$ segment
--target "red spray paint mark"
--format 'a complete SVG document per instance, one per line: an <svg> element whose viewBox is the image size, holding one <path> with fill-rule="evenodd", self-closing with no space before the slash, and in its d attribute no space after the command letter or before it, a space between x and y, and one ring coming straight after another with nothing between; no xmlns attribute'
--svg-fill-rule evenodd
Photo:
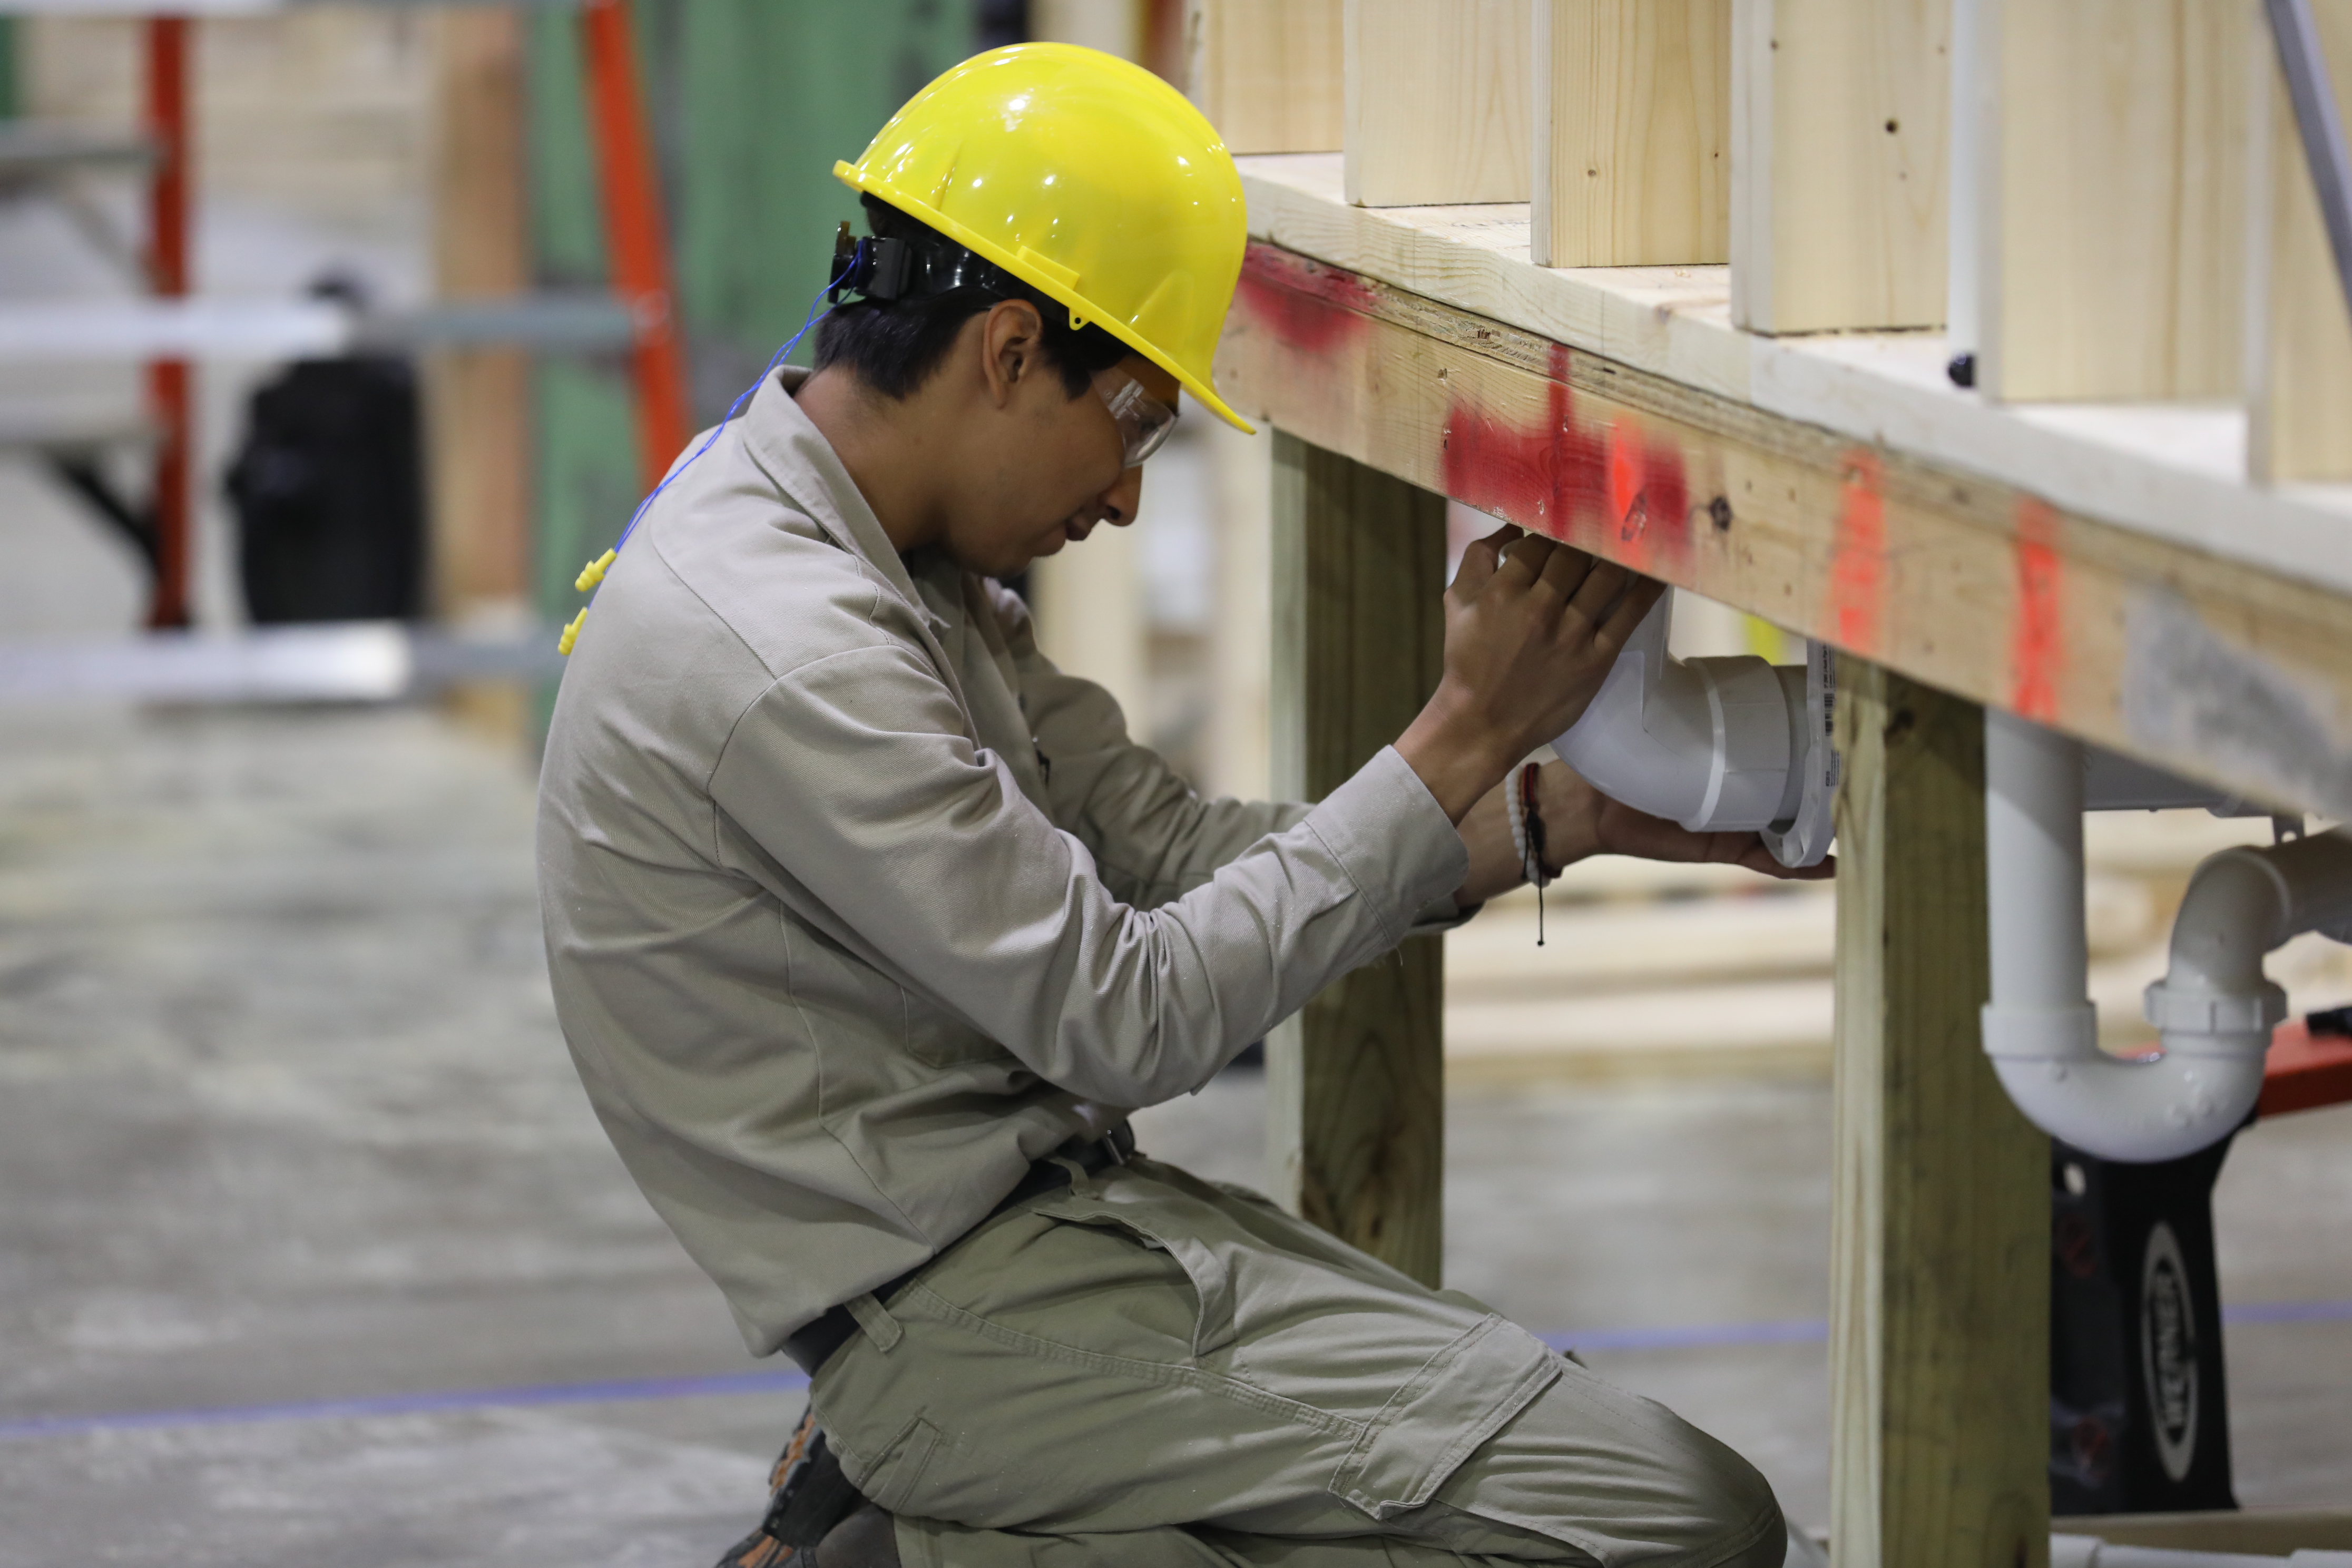
<svg viewBox="0 0 2352 1568"><path fill-rule="evenodd" d="M1879 467L1875 456L1863 449L1847 453L1847 471L1834 541L1830 585L1830 640L1847 650L1867 656L1878 653L1883 635L1885 582L1886 571L1885 515Z"/></svg>
<svg viewBox="0 0 2352 1568"><path fill-rule="evenodd" d="M2063 610L2063 564L2056 546L2058 518L2050 506L2030 496L2020 500L2017 512L2016 601L2012 628L2012 708L2021 715L2040 721L2054 720L2058 710L2058 687L2066 657Z"/></svg>
<svg viewBox="0 0 2352 1568"><path fill-rule="evenodd" d="M1362 333L1370 325L1366 314L1374 295L1371 287L1356 274L1327 267L1278 247L1254 242L1249 246L1236 289L1236 304L1250 320L1265 327L1287 348L1305 354L1326 354Z"/></svg>
<svg viewBox="0 0 2352 1568"><path fill-rule="evenodd" d="M1688 544L1687 487L1680 450L1671 442L1650 438L1631 420L1613 421L1600 432L1585 427L1576 417L1567 347L1556 344L1550 350L1547 415L1539 427L1528 429L1503 421L1457 395L1449 408L1444 438L1443 470L1446 493L1465 503L1549 536L1601 549L1638 570L1662 547L1679 557Z"/></svg>

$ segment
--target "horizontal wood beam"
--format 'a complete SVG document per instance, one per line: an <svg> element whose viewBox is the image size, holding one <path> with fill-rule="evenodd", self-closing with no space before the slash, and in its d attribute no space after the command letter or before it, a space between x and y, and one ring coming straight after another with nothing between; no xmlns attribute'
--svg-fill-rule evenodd
<svg viewBox="0 0 2352 1568"><path fill-rule="evenodd" d="M1217 363L1217 381L1235 405L1306 440L1528 528L1560 538L1972 700L2023 713L2070 732L2282 807L2352 816L2352 604L2309 584L2063 510L2032 495L1654 375L1261 243L1250 250Z"/></svg>

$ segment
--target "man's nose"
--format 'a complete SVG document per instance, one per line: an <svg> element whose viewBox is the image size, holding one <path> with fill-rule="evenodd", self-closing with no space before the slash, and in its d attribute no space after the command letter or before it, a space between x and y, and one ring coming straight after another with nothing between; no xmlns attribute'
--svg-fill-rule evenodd
<svg viewBox="0 0 2352 1568"><path fill-rule="evenodd" d="M1103 521L1117 526L1126 526L1135 521L1139 506L1142 469L1139 466L1123 469L1118 480L1098 494L1097 505L1100 508Z"/></svg>

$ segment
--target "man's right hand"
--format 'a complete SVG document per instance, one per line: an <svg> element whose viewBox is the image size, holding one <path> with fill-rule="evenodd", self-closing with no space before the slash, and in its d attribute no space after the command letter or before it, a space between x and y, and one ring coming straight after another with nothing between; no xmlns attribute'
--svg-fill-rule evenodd
<svg viewBox="0 0 2352 1568"><path fill-rule="evenodd" d="M1437 691L1396 743L1401 753L1455 823L1520 760L1569 728L1581 716L1632 635L1665 586L1549 540L1507 526L1470 545L1445 598L1444 670Z"/></svg>

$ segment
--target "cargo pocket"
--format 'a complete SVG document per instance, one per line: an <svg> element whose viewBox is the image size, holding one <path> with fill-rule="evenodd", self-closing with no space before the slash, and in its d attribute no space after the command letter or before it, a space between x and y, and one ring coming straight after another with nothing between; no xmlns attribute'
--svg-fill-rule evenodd
<svg viewBox="0 0 2352 1568"><path fill-rule="evenodd" d="M1562 1375L1562 1362L1537 1338L1492 1313L1432 1357L1391 1399L1367 1427L1331 1479L1329 1490L1374 1520L1385 1520L1423 1505L1469 1455Z"/></svg>
<svg viewBox="0 0 2352 1568"><path fill-rule="evenodd" d="M911 1419L872 1466L862 1474L854 1474L845 1464L843 1471L862 1496L884 1511L894 1514L908 1511L941 1436L938 1428L919 1416Z"/></svg>
<svg viewBox="0 0 2352 1568"><path fill-rule="evenodd" d="M1232 1342L1236 1334L1234 1292L1229 1270L1213 1247L1150 1213L1149 1205L1071 1194L1034 1205L1032 1213L1049 1219L1125 1231L1143 1246L1167 1253L1185 1273L1195 1293L1197 1308L1191 1353L1196 1361Z"/></svg>

